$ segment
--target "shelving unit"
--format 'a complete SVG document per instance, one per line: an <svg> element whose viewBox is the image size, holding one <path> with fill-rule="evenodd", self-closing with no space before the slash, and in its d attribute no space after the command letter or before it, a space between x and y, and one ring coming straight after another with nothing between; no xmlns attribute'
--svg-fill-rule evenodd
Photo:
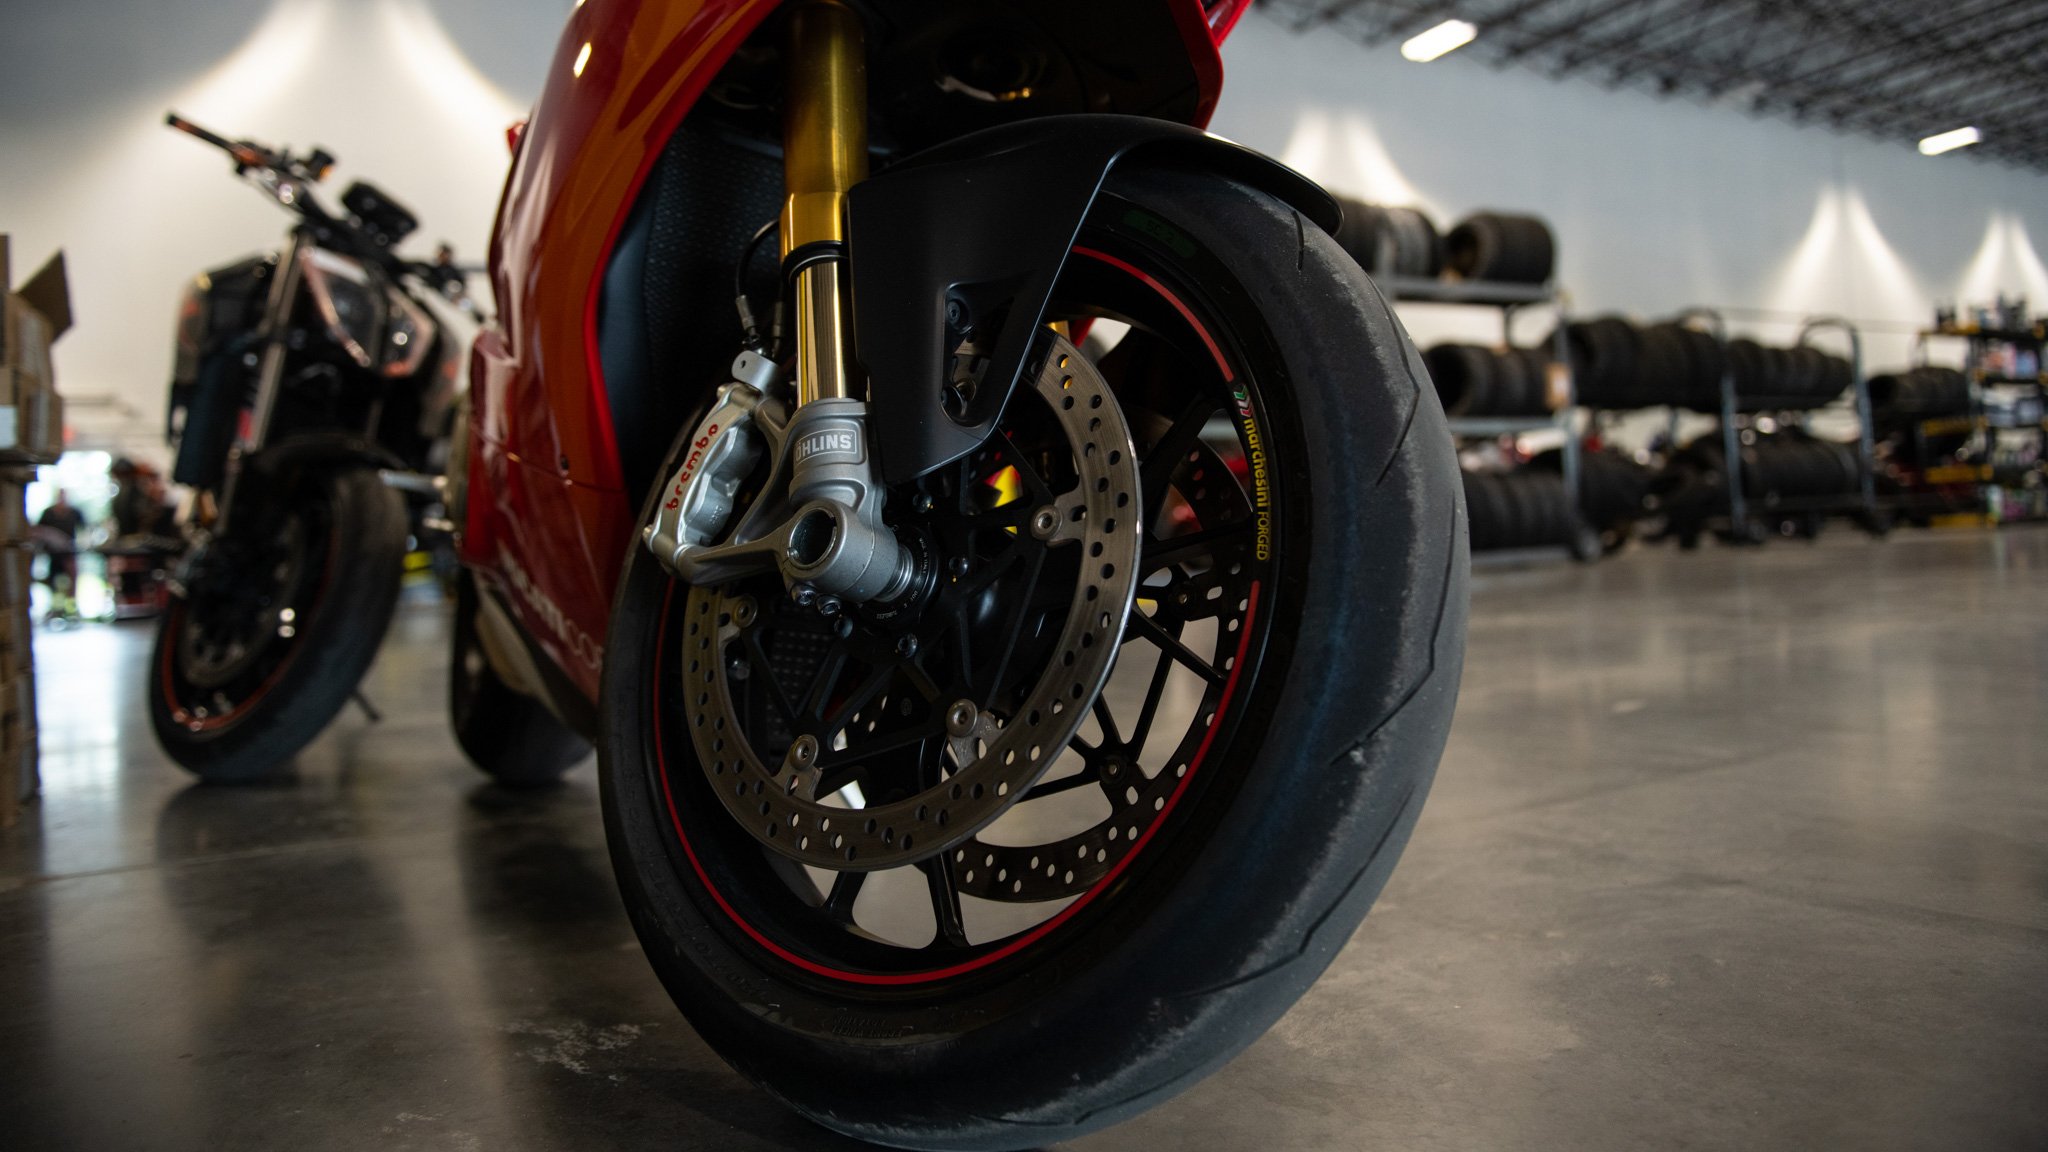
<svg viewBox="0 0 2048 1152"><path fill-rule="evenodd" d="M1856 514L1867 531L1881 535L1886 525L1875 494L1875 445L1873 416L1864 364L1861 333L1851 322L1835 317L1811 318L1803 325L1794 346L1811 346L1812 337L1829 330L1843 334L1849 342L1854 408L1858 424L1856 455L1858 476L1857 489L1853 495L1778 499L1768 505L1771 513ZM1806 427L1812 411L1805 397L1752 397L1739 401L1732 360L1722 374L1718 419L1724 458L1723 475L1728 497L1730 538L1738 542L1761 543L1768 535L1767 525L1752 514L1743 483L1742 432L1754 427L1757 416L1771 415L1782 427ZM1724 318L1713 309L1691 309L1675 318L1680 323L1703 322L1725 351L1729 342ZM1755 412L1738 412L1739 405L1754 406ZM1674 447L1676 413L1672 417Z"/></svg>
<svg viewBox="0 0 2048 1152"><path fill-rule="evenodd" d="M1562 432L1562 481L1583 529L1583 504L1580 485L1580 452L1576 391L1570 373L1569 347L1565 331L1567 319L1566 295L1556 284L1531 285L1386 276L1374 278L1380 289L1399 303L1498 309L1501 313L1503 344L1514 347L1514 319L1521 310L1548 306L1555 313L1551 372L1562 373L1564 402L1549 416L1519 417L1448 417L1447 422L1454 439L1480 440L1553 429ZM1584 530L1566 546L1577 560L1591 561L1601 554L1595 538L1589 547Z"/></svg>
<svg viewBox="0 0 2048 1152"><path fill-rule="evenodd" d="M1923 360L1927 343L1939 337L1966 341L1964 371L1970 381L1971 399L1969 415L1919 422L1913 429L1916 449L1924 460L1926 437L1967 432L1977 439L1977 449L1969 462L1922 472L1929 484L1975 484L1981 512L1995 523L2042 518L2040 507L2030 516L2008 516L2007 485L2001 484L1995 468L2001 432L2020 432L2037 437L2037 459L2048 459L2048 394L2048 332L2048 323L2028 328L1957 326L1927 329L1919 334ZM2031 351L2037 372L2031 376L2010 374L1993 365L1993 350L2001 346L2019 350ZM2031 399L2034 419L1995 420L1988 395L1991 389L2016 391L2014 409L2020 409Z"/></svg>

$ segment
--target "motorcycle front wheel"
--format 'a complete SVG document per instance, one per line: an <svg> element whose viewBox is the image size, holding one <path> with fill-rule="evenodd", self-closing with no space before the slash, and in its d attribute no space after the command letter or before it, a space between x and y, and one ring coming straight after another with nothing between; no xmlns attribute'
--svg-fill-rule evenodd
<svg viewBox="0 0 2048 1152"><path fill-rule="evenodd" d="M940 584L915 624L859 609L834 619L792 604L775 579L716 589L680 585L635 546L613 611L602 703L601 781L609 844L626 905L653 966L692 1025L733 1066L816 1122L858 1138L913 1149L1022 1149L1072 1138L1127 1118L1195 1083L1269 1028L1336 955L1381 889L1420 811L1447 734L1461 671L1469 568L1460 480L1442 414L1419 357L1379 293L1328 235L1267 195L1209 175L1119 170L1098 202L1065 265L1053 305L1093 362L1062 372L1067 345L1053 345L1038 390L1023 383L985 448L888 496L892 527L929 547ZM1038 700L1085 709L1087 720L1064 747L1016 749L1047 767L1013 796L971 785L963 763L1044 718ZM1135 578L1121 585L1092 537L1042 544L1038 508L1067 508L1096 486L1138 533ZM1098 619L1115 658L1100 689L1060 677ZM822 807L784 817L776 766L800 762ZM1089 464L1118 456L1117 415L1137 458L1127 474ZM1091 608L1102 590L1120 586L1127 601ZM870 813L906 812L915 816L881 829ZM912 836L944 850L912 859ZM962 740L962 719L994 718Z"/></svg>
<svg viewBox="0 0 2048 1152"><path fill-rule="evenodd" d="M150 666L149 695L152 724L161 747L181 766L209 782L246 782L279 773L344 708L381 645L399 594L408 530L404 501L367 468L302 473L285 491L266 494L273 507L240 511L236 535L213 541L192 566L161 619Z"/></svg>

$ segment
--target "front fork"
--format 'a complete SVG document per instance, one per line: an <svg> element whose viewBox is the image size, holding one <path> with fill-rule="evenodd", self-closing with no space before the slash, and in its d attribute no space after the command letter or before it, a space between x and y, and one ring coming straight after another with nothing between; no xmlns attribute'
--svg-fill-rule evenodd
<svg viewBox="0 0 2048 1152"><path fill-rule="evenodd" d="M795 313L794 398L780 385L781 367L744 352L714 407L694 431L643 540L664 566L689 583L718 583L777 570L799 602L895 601L917 584L922 566L882 520L883 489L877 482L867 434L867 405L855 389L843 274L847 193L867 172L865 36L859 16L841 0L803 0L789 18L784 135L786 197L779 221L781 255ZM726 532L737 490L765 451L772 462L767 487L731 533Z"/></svg>

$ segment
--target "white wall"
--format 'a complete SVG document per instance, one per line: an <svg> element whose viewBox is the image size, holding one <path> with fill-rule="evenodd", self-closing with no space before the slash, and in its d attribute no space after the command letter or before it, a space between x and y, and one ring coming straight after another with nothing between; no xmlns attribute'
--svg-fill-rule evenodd
<svg viewBox="0 0 2048 1152"><path fill-rule="evenodd" d="M1485 67L1454 55L1432 65L1408 65L1390 46L1369 52L1333 34L1296 36L1254 13L1226 47L1227 87L1215 130L1283 157L1343 193L1429 206L1446 222L1481 206L1533 210L1551 219L1562 239L1562 274L1582 312L1616 308L1650 316L1695 303L1850 314L1885 330L1874 359L1897 363L1936 299L1986 299L2002 288L2048 307L2048 278L2028 236L2048 238L2048 180L1955 155L1929 160L1910 149ZM198 271L278 241L285 214L229 179L221 156L158 125L169 106L232 135L328 147L343 159L335 186L358 174L380 183L419 214L423 247L445 238L480 259L507 159L502 130L533 98L571 0L69 0L9 5L0 46L0 229L14 233L18 276L59 245L70 253L78 328L58 346L58 375L84 439L119 449L155 451L174 304L185 280ZM1416 313L1410 323L1425 340L1443 326Z"/></svg>
<svg viewBox="0 0 2048 1152"><path fill-rule="evenodd" d="M56 346L56 372L78 441L163 460L160 433L174 309L185 282L204 269L279 243L290 219L282 209L233 179L225 156L160 124L168 108L228 135L293 146L324 145L342 161L328 187L336 194L354 177L377 183L414 211L422 225L407 249L424 254L446 238L465 259L481 261L508 158L504 130L528 105L477 70L448 27L500 72L524 74L524 93L536 91L571 0L509 0L492 8L461 0L265 0L66 0L9 9L0 60L0 229L14 235L15 275L24 278L52 249L66 249L78 326Z"/></svg>
<svg viewBox="0 0 2048 1152"><path fill-rule="evenodd" d="M1902 364L1937 301L1989 302L2000 291L2027 296L2037 311L2048 310L2048 276L2029 236L2048 242L2048 177L1975 160L1966 151L1928 159L1908 145L1876 142L1575 81L1556 82L1524 70L1499 71L1456 53L1430 64L1409 64L1392 44L1369 50L1331 31L1297 35L1255 10L1225 46L1226 86L1212 130L1279 156L1334 189L1366 200L1426 206L1446 228L1464 213L1489 208L1531 211L1548 219L1560 238L1560 276L1580 313L1614 310L1651 318L1694 305L1723 305L1736 328L1781 341L1796 336L1796 316L1820 312L1847 315L1870 329L1874 367ZM1419 340L1459 332L1497 339L1498 320L1471 328L1413 308L1405 313ZM1758 312L1781 314L1781 322L1764 323Z"/></svg>

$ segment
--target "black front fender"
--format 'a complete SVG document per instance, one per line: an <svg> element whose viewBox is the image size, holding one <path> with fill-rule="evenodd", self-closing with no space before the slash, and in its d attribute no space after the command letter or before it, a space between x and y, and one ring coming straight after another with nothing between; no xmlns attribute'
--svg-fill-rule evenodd
<svg viewBox="0 0 2048 1152"><path fill-rule="evenodd" d="M1083 221L1111 169L1128 159L1202 169L1251 185L1288 204L1326 231L1335 232L1341 217L1337 203L1317 184L1268 157L1185 125L1132 116L1076 115L1032 120L978 132L918 154L853 187L848 205L848 246L857 352L869 376L870 438L884 482L904 482L970 452L987 438L1027 366L1055 282ZM952 353L962 334L947 322L950 302L972 327L988 361L970 399L950 413L945 404Z"/></svg>

